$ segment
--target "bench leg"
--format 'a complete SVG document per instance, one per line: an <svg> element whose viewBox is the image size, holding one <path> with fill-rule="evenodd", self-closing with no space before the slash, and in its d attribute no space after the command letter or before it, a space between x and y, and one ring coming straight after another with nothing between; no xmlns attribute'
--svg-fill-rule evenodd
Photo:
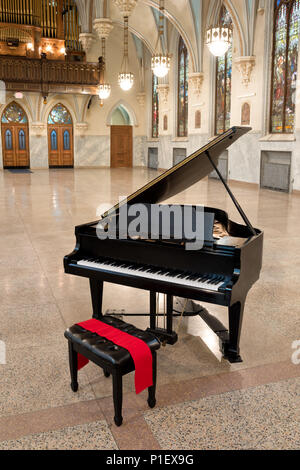
<svg viewBox="0 0 300 470"><path fill-rule="evenodd" d="M157 356L155 351L152 352L153 364L153 386L148 388L148 404L150 408L154 408L156 404L156 386L157 366Z"/></svg>
<svg viewBox="0 0 300 470"><path fill-rule="evenodd" d="M68 342L69 348L69 362L71 378L71 388L73 392L77 392L78 390L78 383L77 379L78 375L78 357L77 352L73 349L73 345L71 341Z"/></svg>
<svg viewBox="0 0 300 470"><path fill-rule="evenodd" d="M113 394L114 408L115 414L114 419L115 423L118 427L122 425L123 420L122 415L122 376L120 373L116 372L117 373L113 373Z"/></svg>
<svg viewBox="0 0 300 470"><path fill-rule="evenodd" d="M109 372L105 369L102 371L104 372L104 376L107 378L111 377L110 376L110 372Z"/></svg>

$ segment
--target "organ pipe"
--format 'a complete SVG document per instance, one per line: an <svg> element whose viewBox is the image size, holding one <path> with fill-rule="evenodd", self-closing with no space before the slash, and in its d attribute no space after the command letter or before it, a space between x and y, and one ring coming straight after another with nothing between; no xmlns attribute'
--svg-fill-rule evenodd
<svg viewBox="0 0 300 470"><path fill-rule="evenodd" d="M58 38L66 40L66 47L71 50L76 51L82 50L79 40L80 29L78 12L75 0L0 0L0 23L7 23L31 26L37 26L42 28L42 36L46 38ZM63 19L61 19L62 12L64 12Z"/></svg>

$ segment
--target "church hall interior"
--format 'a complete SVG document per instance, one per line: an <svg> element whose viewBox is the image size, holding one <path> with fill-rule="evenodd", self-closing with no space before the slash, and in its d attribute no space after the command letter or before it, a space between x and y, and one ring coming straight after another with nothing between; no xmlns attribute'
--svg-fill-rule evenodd
<svg viewBox="0 0 300 470"><path fill-rule="evenodd" d="M0 450L150 450L154 451L253 450L299 450L300 446L300 92L300 0L2 0L0 10ZM193 217L201 207L203 247L189 252L185 235L164 237L161 226L158 240L149 233L125 239L106 237L111 223L119 223L126 198L129 206L192 208ZM138 378L145 374L134 357L141 342L151 354L150 381L138 395ZM136 349L133 354L121 342L130 336ZM100 333L88 328L96 322L110 332ZM82 356L90 362L81 369ZM103 218L100 233L96 222Z"/></svg>

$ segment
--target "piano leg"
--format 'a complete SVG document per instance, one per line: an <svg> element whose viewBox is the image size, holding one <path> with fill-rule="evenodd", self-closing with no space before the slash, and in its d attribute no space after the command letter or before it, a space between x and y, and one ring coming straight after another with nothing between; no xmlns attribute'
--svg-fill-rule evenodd
<svg viewBox="0 0 300 470"><path fill-rule="evenodd" d="M152 292L151 290L150 295L150 327L153 331L156 327L156 316L157 312L156 299L156 292Z"/></svg>
<svg viewBox="0 0 300 470"><path fill-rule="evenodd" d="M90 288L92 301L93 313L93 318L98 319L99 319L103 316L102 311L103 289L103 282L98 280L90 279Z"/></svg>
<svg viewBox="0 0 300 470"><path fill-rule="evenodd" d="M238 363L243 361L240 355L240 348L239 346L242 324L245 300L238 302L233 305L229 307L229 340L223 343L223 350L224 358L233 363Z"/></svg>
<svg viewBox="0 0 300 470"><path fill-rule="evenodd" d="M168 334L172 334L173 330L173 296L169 295L167 295L167 332Z"/></svg>
<svg viewBox="0 0 300 470"><path fill-rule="evenodd" d="M160 341L164 344L174 345L178 341L178 337L177 333L173 331L173 296L169 295L167 297L167 329L159 328L156 327L156 316L157 312L156 305L156 292L150 292L150 328L147 329L148 332L150 332L158 337Z"/></svg>

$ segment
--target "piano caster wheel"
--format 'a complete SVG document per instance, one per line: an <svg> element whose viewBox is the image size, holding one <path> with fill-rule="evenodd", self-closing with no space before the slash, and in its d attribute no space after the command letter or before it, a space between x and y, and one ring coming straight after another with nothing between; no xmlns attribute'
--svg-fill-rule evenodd
<svg viewBox="0 0 300 470"><path fill-rule="evenodd" d="M123 422L123 418L121 416L120 418L114 417L114 421L117 427L120 427L121 426Z"/></svg>
<svg viewBox="0 0 300 470"><path fill-rule="evenodd" d="M155 398L153 399L148 399L148 404L151 409L155 407L156 403L156 399Z"/></svg>
<svg viewBox="0 0 300 470"><path fill-rule="evenodd" d="M110 373L108 371L104 370L104 375L107 379L108 378L110 377Z"/></svg>
<svg viewBox="0 0 300 470"><path fill-rule="evenodd" d="M74 393L76 393L78 390L78 383L71 383L71 388Z"/></svg>

